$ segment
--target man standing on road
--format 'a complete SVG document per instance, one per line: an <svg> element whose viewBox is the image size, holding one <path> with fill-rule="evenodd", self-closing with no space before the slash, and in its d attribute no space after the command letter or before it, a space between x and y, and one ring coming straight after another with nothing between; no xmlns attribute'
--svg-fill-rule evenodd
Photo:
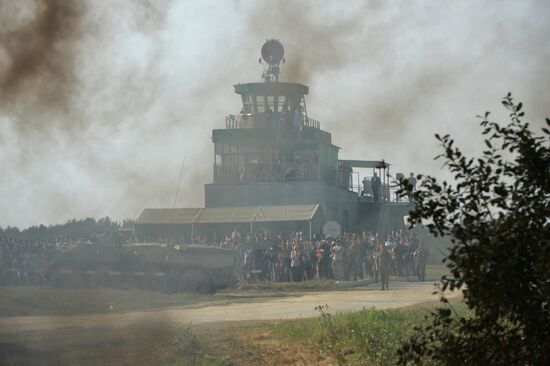
<svg viewBox="0 0 550 366"><path fill-rule="evenodd" d="M426 264L427 262L428 252L423 246L421 242L414 254L414 257L416 266L416 272L420 283L425 281Z"/></svg>
<svg viewBox="0 0 550 366"><path fill-rule="evenodd" d="M390 253L384 245L380 245L378 255L379 267L381 283L381 290L389 290L389 279L390 273L391 257Z"/></svg>

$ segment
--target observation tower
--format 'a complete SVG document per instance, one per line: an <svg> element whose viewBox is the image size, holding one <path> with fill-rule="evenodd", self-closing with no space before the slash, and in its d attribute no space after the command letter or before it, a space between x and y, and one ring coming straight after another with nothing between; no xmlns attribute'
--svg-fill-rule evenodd
<svg viewBox="0 0 550 366"><path fill-rule="evenodd" d="M260 63L264 68L261 81L234 85L234 90L241 100L241 110L225 117L225 128L214 129L212 133L213 151L213 181L205 185L205 208L146 209L137 220L138 229L182 231L193 235L210 230L221 232L238 227L248 232L258 231L266 227L275 230L289 229L303 231L311 235L321 232L323 224L328 221L337 221L343 230L365 229L383 231L403 226L403 217L412 206L407 202L391 202L389 164L382 160L339 160L339 147L333 144L331 133L323 130L319 121L309 116L305 101L310 89L304 84L279 81L285 62L283 45L277 40L271 38L262 45ZM369 184L375 173L381 179L377 198ZM353 168L370 171L372 175L360 177Z"/></svg>

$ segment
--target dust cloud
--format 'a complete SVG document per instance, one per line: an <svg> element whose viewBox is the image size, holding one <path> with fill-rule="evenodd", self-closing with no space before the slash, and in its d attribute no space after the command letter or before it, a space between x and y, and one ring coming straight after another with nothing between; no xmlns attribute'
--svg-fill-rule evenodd
<svg viewBox="0 0 550 366"><path fill-rule="evenodd" d="M136 217L143 207L171 207L181 164L186 159L178 206L203 206L203 184L211 180L213 155L210 137L212 128L223 128L225 114L239 112L239 98L233 94L232 84L260 80L262 68L257 62L261 45L267 38L278 38L285 47L286 64L282 66L281 80L309 84L308 115L321 121L322 128L333 133L333 143L341 147L341 158L385 159L393 164L392 171L413 171L441 175L440 164L431 159L438 152L433 133L451 133L468 152L476 152L480 135L475 115L489 109L498 113L500 98L509 91L524 102L527 118L538 127L549 114L550 84L549 4L543 1L392 3L377 1L324 2L306 1L237 1L222 3L211 1L120 1L111 2L42 0L0 1L0 226L63 222L69 218L89 216Z"/></svg>
<svg viewBox="0 0 550 366"><path fill-rule="evenodd" d="M68 101L73 65L73 60L71 46L72 41L78 37L78 18L81 11L77 2L55 1L46 1L32 2L33 9L28 9L19 2L6 2L2 4L3 15L0 34L0 42L3 46L2 61L2 71L0 75L0 96L3 109L17 108L19 105L54 106ZM33 13L29 16L25 16L26 12Z"/></svg>

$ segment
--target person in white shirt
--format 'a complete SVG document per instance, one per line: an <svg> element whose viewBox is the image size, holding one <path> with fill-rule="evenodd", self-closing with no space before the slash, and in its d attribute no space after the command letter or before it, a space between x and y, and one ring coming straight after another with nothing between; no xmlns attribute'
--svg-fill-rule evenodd
<svg viewBox="0 0 550 366"><path fill-rule="evenodd" d="M342 245L337 241L333 246L331 250L332 256L332 260L333 272L336 280L341 281L344 277L344 267L343 263L344 249Z"/></svg>
<svg viewBox="0 0 550 366"><path fill-rule="evenodd" d="M395 244L392 239L391 236L388 236L388 238L384 245L388 251L391 251L395 245Z"/></svg>

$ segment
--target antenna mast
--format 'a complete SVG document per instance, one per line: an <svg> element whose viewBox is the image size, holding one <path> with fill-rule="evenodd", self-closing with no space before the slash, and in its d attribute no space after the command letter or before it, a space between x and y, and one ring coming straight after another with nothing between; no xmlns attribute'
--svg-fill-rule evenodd
<svg viewBox="0 0 550 366"><path fill-rule="evenodd" d="M185 155L181 166L177 187L174 198L170 222L172 223L175 209L177 201L177 199L181 183L183 172L185 161Z"/></svg>
<svg viewBox="0 0 550 366"><path fill-rule="evenodd" d="M284 58L284 49L282 45L279 41L274 39L271 39L266 41L262 47L261 52L261 57L258 62L262 63L262 59L267 65L267 69L264 70L262 77L265 82L279 82L280 65L281 61L283 64L286 62Z"/></svg>

